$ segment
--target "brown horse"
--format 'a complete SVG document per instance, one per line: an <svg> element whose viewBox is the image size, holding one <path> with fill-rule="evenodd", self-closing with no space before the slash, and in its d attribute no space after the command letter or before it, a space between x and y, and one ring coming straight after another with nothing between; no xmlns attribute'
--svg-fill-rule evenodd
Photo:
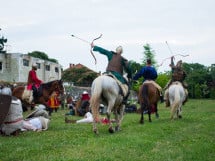
<svg viewBox="0 0 215 161"><path fill-rule="evenodd" d="M145 83L140 87L139 92L139 102L141 106L141 116L140 123L143 124L144 122L144 111L147 110L148 112L149 122L152 122L151 117L151 113L153 109L154 106L154 109L157 119L159 116L157 108L157 104L160 97L159 96L159 92L157 88L151 83Z"/></svg>
<svg viewBox="0 0 215 161"><path fill-rule="evenodd" d="M49 98L54 91L59 92L61 94L65 93L64 92L63 84L62 80L55 80L50 82L41 84L41 86L39 87L37 96L33 98L33 102L36 104L42 104L46 106L47 108L47 106L46 102L50 99ZM25 104L31 105L30 104L32 103L32 99L29 98L28 100L24 99L23 94L25 94L26 90L26 86L18 86L13 89L12 95L18 98ZM31 97L32 95L32 91L29 91L31 96L28 97Z"/></svg>

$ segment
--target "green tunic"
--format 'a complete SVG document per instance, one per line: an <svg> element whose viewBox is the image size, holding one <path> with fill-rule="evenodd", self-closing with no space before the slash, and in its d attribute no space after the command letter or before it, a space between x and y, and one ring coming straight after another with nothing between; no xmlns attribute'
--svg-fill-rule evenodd
<svg viewBox="0 0 215 161"><path fill-rule="evenodd" d="M107 56L108 60L109 63L112 60L113 56L114 53L111 51L109 51L100 47L96 46L94 46L93 51L96 51L102 54ZM124 70L127 72L128 76L128 78L131 78L131 72L128 61L124 58L122 57L121 65L122 65ZM113 74L120 82L125 83L127 82L123 76L119 72L113 71L106 71L107 73L109 72Z"/></svg>

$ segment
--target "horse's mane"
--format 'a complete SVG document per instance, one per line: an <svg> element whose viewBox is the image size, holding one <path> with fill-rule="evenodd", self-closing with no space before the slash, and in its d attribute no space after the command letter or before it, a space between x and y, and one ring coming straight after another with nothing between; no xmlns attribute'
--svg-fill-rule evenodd
<svg viewBox="0 0 215 161"><path fill-rule="evenodd" d="M46 89L51 87L53 83L57 81L58 82L60 81L58 80L54 80L46 83L43 83L41 84L43 88L47 88Z"/></svg>

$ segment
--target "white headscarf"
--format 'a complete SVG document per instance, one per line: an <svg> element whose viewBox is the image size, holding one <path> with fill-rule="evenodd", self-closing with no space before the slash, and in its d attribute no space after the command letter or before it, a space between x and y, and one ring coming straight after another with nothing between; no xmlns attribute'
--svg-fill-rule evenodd
<svg viewBox="0 0 215 161"><path fill-rule="evenodd" d="M33 67L37 68L38 67L36 63L33 63L32 66Z"/></svg>
<svg viewBox="0 0 215 161"><path fill-rule="evenodd" d="M124 51L123 50L122 46L118 46L116 49L116 53L119 54L120 54Z"/></svg>

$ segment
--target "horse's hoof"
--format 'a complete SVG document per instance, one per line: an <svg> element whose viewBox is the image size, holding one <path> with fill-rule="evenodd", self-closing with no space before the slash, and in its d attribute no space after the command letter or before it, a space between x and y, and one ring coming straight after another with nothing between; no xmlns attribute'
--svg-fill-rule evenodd
<svg viewBox="0 0 215 161"><path fill-rule="evenodd" d="M180 118L178 119L182 119L182 116L181 115L177 116Z"/></svg>
<svg viewBox="0 0 215 161"><path fill-rule="evenodd" d="M110 128L109 129L109 133L114 133L114 131L112 127Z"/></svg>
<svg viewBox="0 0 215 161"><path fill-rule="evenodd" d="M94 132L95 136L96 135L100 134L98 132Z"/></svg>
<svg viewBox="0 0 215 161"><path fill-rule="evenodd" d="M93 129L93 132L96 134L98 134L98 130L97 129Z"/></svg>

